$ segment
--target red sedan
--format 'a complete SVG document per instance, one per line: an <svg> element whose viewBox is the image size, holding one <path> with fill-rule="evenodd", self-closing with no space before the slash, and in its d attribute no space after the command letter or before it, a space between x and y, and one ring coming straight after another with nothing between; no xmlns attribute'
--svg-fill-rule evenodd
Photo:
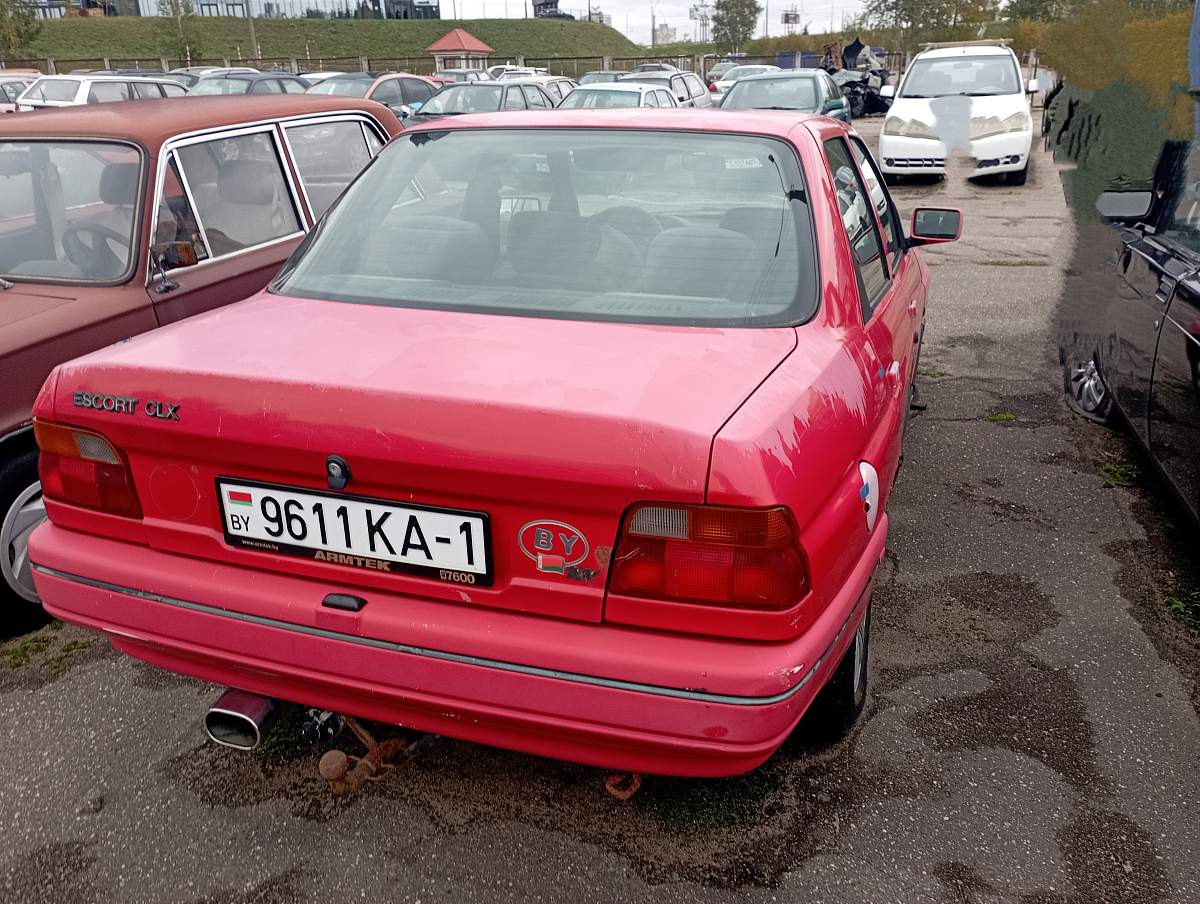
<svg viewBox="0 0 1200 904"><path fill-rule="evenodd" d="M958 237L957 210L918 209L908 237L866 147L849 127L824 117L760 113L559 111L459 117L400 134L341 198L268 289L253 298L61 365L48 379L34 410L48 520L29 544L38 592L51 614L106 632L115 647L159 666L250 692L216 713L218 720L259 695L603 767L693 776L738 774L764 762L814 703L836 726L849 726L865 704L871 591L889 527L885 508L897 470L921 334L929 273L913 246Z"/></svg>

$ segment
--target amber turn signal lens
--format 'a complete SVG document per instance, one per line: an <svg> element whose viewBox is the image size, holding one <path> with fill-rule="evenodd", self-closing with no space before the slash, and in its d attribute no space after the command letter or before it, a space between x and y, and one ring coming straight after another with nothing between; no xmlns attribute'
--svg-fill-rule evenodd
<svg viewBox="0 0 1200 904"><path fill-rule="evenodd" d="M124 517L141 518L142 513L126 458L120 450L99 433L43 420L34 420L34 433L39 449L39 472L43 495L49 499Z"/></svg>

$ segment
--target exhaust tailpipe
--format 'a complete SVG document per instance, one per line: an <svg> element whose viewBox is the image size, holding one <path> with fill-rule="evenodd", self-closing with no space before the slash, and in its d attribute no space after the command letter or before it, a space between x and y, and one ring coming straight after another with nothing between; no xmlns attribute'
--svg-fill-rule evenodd
<svg viewBox="0 0 1200 904"><path fill-rule="evenodd" d="M207 734L216 743L243 751L249 751L258 747L278 712L277 702L273 699L235 689L227 689L207 712L204 721Z"/></svg>

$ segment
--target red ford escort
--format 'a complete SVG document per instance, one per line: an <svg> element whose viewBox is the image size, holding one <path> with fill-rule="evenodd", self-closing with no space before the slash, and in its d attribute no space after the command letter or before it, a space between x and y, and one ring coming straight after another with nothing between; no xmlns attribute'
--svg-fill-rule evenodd
<svg viewBox="0 0 1200 904"><path fill-rule="evenodd" d="M824 717L849 726L865 704L871 591L889 527L885 508L897 470L920 342L929 273L913 246L958 238L959 211L919 208L906 237L876 165L853 130L828 118L755 113L561 111L460 117L403 133L366 169L260 295L58 366L34 407L47 516L29 543L37 590L51 614L104 631L119 650L169 669L240 689L241 706L274 698L598 766L699 777L736 774L763 763L817 698Z"/></svg>

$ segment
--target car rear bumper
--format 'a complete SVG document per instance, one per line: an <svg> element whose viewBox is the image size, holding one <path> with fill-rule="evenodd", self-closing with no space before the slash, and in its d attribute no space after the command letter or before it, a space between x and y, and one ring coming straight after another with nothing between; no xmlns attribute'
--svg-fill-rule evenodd
<svg viewBox="0 0 1200 904"><path fill-rule="evenodd" d="M733 688L668 686L649 683L659 663L618 676L566 671L513 655L504 661L475 653L362 636L354 614L332 609L302 613L294 601L338 589L311 581L187 558L43 525L30 541L37 588L47 610L56 617L105 632L115 647L147 662L201 679L299 703L468 740L604 767L652 773L697 776L732 775L757 767L783 742L828 678L850 641L868 602L886 534L885 519L847 585L800 639L786 645L758 645L712 639L661 637L665 657L708 646L709 655L761 651L757 686L771 692L751 695L724 692ZM249 594L290 598L296 611L287 619L257 615L225 606L226 598ZM99 578L119 556L136 560L139 587L125 574ZM602 625L563 625L563 630L644 634ZM463 607L474 620L498 621L505 617L489 610ZM372 605L405 604L372 592ZM791 657L792 668L779 669L780 656ZM525 618L542 626L554 620Z"/></svg>

